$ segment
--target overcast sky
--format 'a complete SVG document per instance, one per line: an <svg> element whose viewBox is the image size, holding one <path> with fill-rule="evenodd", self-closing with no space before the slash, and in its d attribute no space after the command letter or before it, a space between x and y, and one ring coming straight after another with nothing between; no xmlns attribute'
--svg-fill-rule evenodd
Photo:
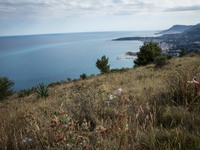
<svg viewBox="0 0 200 150"><path fill-rule="evenodd" d="M188 25L200 23L200 0L0 0L0 36L7 35L41 34L46 33L57 33L80 32L104 31L147 30L160 30L168 28L175 24L183 24Z"/></svg>

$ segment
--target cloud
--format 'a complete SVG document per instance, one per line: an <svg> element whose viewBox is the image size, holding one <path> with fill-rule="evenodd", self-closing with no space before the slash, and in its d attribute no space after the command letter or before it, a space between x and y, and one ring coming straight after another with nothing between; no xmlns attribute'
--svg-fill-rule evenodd
<svg viewBox="0 0 200 150"><path fill-rule="evenodd" d="M48 9L48 7L50 8L51 6L44 2L40 1L36 1L26 0L28 1L20 0L22 1L18 0L14 1L15 0L0 0L0 17L3 18L17 19L18 18L20 19L27 18L31 17L30 18L39 16L42 11Z"/></svg>
<svg viewBox="0 0 200 150"><path fill-rule="evenodd" d="M0 10L1 16L10 17L16 16L27 17L74 17L95 16L116 15L131 15L135 13L143 12L152 7L150 3L139 0L131 1L133 0L77 0L70 1L62 0L0 0Z"/></svg>
<svg viewBox="0 0 200 150"><path fill-rule="evenodd" d="M172 1L168 0L161 0L163 1L157 0L72 0L74 1L66 0L0 0L0 18L22 18L20 19L27 18L35 18L39 19L52 18L89 17L107 16L118 15L124 15L145 14L165 12L174 11L195 11L200 9L200 4L199 0L181 0L183 1L177 0Z"/></svg>
<svg viewBox="0 0 200 150"><path fill-rule="evenodd" d="M169 12L182 11L200 11L200 4L199 6L195 6L183 7L175 7L166 9L165 11Z"/></svg>
<svg viewBox="0 0 200 150"><path fill-rule="evenodd" d="M140 29L155 29L155 27L163 28L160 24L166 27L178 22L181 24L195 24L200 18L198 14L200 4L200 0L0 0L0 34L8 35L19 34L45 33L49 33L87 31L117 30Z"/></svg>

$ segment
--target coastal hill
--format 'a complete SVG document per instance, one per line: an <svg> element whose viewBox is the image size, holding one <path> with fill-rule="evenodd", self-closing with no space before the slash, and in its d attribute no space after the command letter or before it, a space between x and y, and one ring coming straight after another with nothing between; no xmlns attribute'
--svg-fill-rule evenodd
<svg viewBox="0 0 200 150"><path fill-rule="evenodd" d="M157 34L174 34L181 33L187 30L192 28L194 26L192 25L173 25L172 27L166 30L164 30L160 32L156 33Z"/></svg>
<svg viewBox="0 0 200 150"><path fill-rule="evenodd" d="M163 44L165 47L163 49L168 52L169 52L172 50L185 49L185 51L190 52L195 52L200 50L200 24L196 24L198 25L190 26L189 29L188 29L181 33L175 34L165 34L160 36L154 37L124 37L116 39L113 40L119 41L133 40L148 41L146 42L150 41L157 42L161 47L161 49Z"/></svg>
<svg viewBox="0 0 200 150"><path fill-rule="evenodd" d="M181 32L181 36L185 38L186 40L194 42L200 42L200 24L198 24L196 25L182 33Z"/></svg>
<svg viewBox="0 0 200 150"><path fill-rule="evenodd" d="M10 149L14 150L21 149L50 149L54 150L61 149L131 149L139 150L160 149L185 149L189 150L200 149L200 94L199 96L200 88L191 82L195 74L200 82L200 55L196 54L191 54L180 58L170 59L168 64L162 68L157 68L152 64L147 66L130 69L126 71L103 74L83 79L55 84L49 86L48 98L38 98L34 91L26 95L22 96L17 93L6 100L0 103L0 149Z"/></svg>
<svg viewBox="0 0 200 150"><path fill-rule="evenodd" d="M157 38L158 41L161 41L166 43L170 45L172 45L172 49L185 49L185 51L190 52L195 52L200 50L200 24L196 24L198 25L195 25L189 29L183 32L184 33L176 34L162 35L162 36Z"/></svg>
<svg viewBox="0 0 200 150"><path fill-rule="evenodd" d="M165 35L164 35L158 38L167 38L165 37L169 38L167 39L176 40L174 39L186 42L196 42L200 41L200 24L198 24L191 27L191 28L179 34L173 34L167 35L169 34Z"/></svg>

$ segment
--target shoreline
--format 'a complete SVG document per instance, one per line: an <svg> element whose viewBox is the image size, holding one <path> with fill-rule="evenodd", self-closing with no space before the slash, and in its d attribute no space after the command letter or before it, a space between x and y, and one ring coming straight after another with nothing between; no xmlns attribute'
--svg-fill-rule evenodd
<svg viewBox="0 0 200 150"><path fill-rule="evenodd" d="M131 52L129 51L124 54L117 56L117 60L128 59L135 59L137 56L137 52Z"/></svg>

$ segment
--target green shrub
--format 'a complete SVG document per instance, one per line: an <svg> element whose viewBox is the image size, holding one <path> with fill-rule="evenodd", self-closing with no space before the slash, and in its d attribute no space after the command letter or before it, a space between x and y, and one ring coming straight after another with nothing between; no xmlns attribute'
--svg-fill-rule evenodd
<svg viewBox="0 0 200 150"><path fill-rule="evenodd" d="M139 66L143 66L154 62L154 60L157 56L161 55L161 49L158 45L157 43L151 42L145 42L141 48L140 46L140 52L137 53L137 59L134 60L134 63L136 67Z"/></svg>
<svg viewBox="0 0 200 150"><path fill-rule="evenodd" d="M0 100L3 100L9 96L13 94L13 90L11 88L14 84L14 82L10 80L6 77L0 77Z"/></svg>
<svg viewBox="0 0 200 150"><path fill-rule="evenodd" d="M156 68L160 68L164 66L168 63L168 60L166 56L164 55L159 55L161 56L157 56L154 60L154 63Z"/></svg>
<svg viewBox="0 0 200 150"><path fill-rule="evenodd" d="M36 92L38 97L45 97L45 99L48 95L48 90L49 90L48 86L47 86L43 83L41 84L39 84L36 88Z"/></svg>
<svg viewBox="0 0 200 150"><path fill-rule="evenodd" d="M68 82L72 81L72 79L68 77L67 80Z"/></svg>
<svg viewBox="0 0 200 150"><path fill-rule="evenodd" d="M87 79L87 75L84 73L80 75L80 78L84 80L85 79Z"/></svg>
<svg viewBox="0 0 200 150"><path fill-rule="evenodd" d="M101 72L102 73L108 73L110 69L110 65L108 65L108 62L109 58L106 58L105 54L104 56L102 56L101 60L97 59L96 66Z"/></svg>

